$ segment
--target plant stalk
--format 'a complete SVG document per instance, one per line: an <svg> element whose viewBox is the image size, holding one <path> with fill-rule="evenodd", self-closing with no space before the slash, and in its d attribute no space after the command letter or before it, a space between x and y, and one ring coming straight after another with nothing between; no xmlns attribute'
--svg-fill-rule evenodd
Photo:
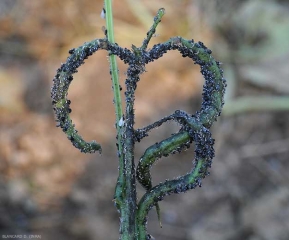
<svg viewBox="0 0 289 240"><path fill-rule="evenodd" d="M111 76L113 84L114 100L116 116L116 124L117 132L119 164L119 174L116 186L114 200L117 208L120 213L120 240L135 240L135 227L136 197L135 174L133 154L134 150L133 122L133 114L130 113L133 111L133 104L127 109L126 114L127 119L123 119L123 115L121 101L120 89L117 64L115 55L112 54L109 56ZM104 0L107 36L107 38L110 43L115 43L114 38L113 19L112 4L112 0Z"/></svg>
<svg viewBox="0 0 289 240"><path fill-rule="evenodd" d="M117 65L116 56L114 55L109 55L109 58L111 75L113 83L114 100L115 108L117 125L117 130L119 130L118 128L120 127L119 124L118 124L123 115L122 110L121 100L120 87L118 73L118 69ZM115 43L114 36L113 13L112 15L112 0L105 0L106 20L107 38L110 43Z"/></svg>

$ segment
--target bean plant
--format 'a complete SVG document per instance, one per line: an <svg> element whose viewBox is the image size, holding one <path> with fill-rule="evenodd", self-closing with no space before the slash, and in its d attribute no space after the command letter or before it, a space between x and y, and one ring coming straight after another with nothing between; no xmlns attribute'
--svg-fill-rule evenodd
<svg viewBox="0 0 289 240"><path fill-rule="evenodd" d="M105 0L102 15L106 20L105 37L86 42L82 46L69 50L70 55L57 71L51 91L52 102L58 127L62 129L74 146L84 153L93 153L102 151L101 145L95 141L88 142L83 139L76 129L70 117L71 110L70 105L71 101L67 99L68 89L78 68L83 64L87 58L99 50L104 50L108 52L110 63L110 72L113 88L116 119L117 140L116 144L119 163L119 172L113 200L120 215L120 240L135 240L154 239L147 231L147 219L148 213L155 205L159 219L160 213L159 202L171 194L185 192L202 185L202 179L208 176L214 154L214 140L211 135L210 128L221 112L226 84L220 64L211 55L212 51L207 48L202 42L183 38L179 36L171 38L165 42L159 43L148 49L148 44L155 33L157 27L165 13L165 9L159 9L148 32L141 46L137 47L133 45L131 49L123 48L114 42L113 27L112 4L111 0ZM166 53L176 49L182 56L192 59L193 63L199 65L205 81L203 88L201 109L194 114L185 113L185 111L177 110L171 114L143 128L138 129L134 128L135 118L134 110L135 92L141 75L145 70L145 65L160 58ZM151 174L151 168L157 160L175 153L179 153L188 148L195 142L195 157L192 168L187 174L153 185ZM151 130L160 126L168 121L176 121L180 126L179 131L147 148L136 164L134 156L135 143L140 142L149 135ZM127 72L125 95L125 110L122 109L120 89L116 56L128 65ZM138 202L136 191L136 180L146 191Z"/></svg>

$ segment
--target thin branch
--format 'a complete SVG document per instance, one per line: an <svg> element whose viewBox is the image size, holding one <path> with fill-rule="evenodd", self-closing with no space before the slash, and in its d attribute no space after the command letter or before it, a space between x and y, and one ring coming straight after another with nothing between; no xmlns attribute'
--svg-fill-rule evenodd
<svg viewBox="0 0 289 240"><path fill-rule="evenodd" d="M159 9L157 14L154 19L154 22L152 26L148 32L147 33L147 37L143 42L143 46L142 44L141 49L145 50L146 49L149 42L153 35L155 34L156 28L161 21L161 19L164 15L165 14L165 10L166 9L162 8L160 9Z"/></svg>
<svg viewBox="0 0 289 240"><path fill-rule="evenodd" d="M120 205L122 201L121 198L121 192L123 191L124 179L124 161L123 148L122 141L123 143L122 130L123 126L119 123L124 119L122 119L123 113L121 99L120 88L117 63L115 55L111 51L109 56L110 68L110 72L112 81L114 97L113 101L115 106L116 120L115 124L117 131L117 148L119 160L119 174L116 186L114 198L115 204L118 210L120 210ZM104 0L104 9L106 22L107 38L109 43L115 43L114 36L113 13L112 8L112 0Z"/></svg>

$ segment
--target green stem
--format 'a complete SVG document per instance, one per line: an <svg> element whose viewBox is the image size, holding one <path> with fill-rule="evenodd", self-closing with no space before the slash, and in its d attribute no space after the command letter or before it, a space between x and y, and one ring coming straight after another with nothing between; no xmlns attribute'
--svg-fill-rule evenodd
<svg viewBox="0 0 289 240"><path fill-rule="evenodd" d="M123 119L122 107L121 103L120 88L118 76L118 70L115 55L111 54L109 57L111 75L113 83L114 99L116 114L116 122L119 158L119 174L116 186L114 200L120 213L120 240L135 240L135 221L136 199L135 179L133 153L134 149L133 122L133 102L131 102L131 108L129 104L126 109L126 119ZM112 0L104 0L105 8L107 32L107 37L110 44L114 43L113 21L112 6Z"/></svg>
<svg viewBox="0 0 289 240"><path fill-rule="evenodd" d="M161 19L164 15L165 14L165 10L166 9L163 8L159 9L157 14L154 19L154 22L152 26L148 32L147 33L147 37L144 41L142 47L141 45L141 49L146 50L148 44L153 35L155 34L156 28L161 21Z"/></svg>
<svg viewBox="0 0 289 240"><path fill-rule="evenodd" d="M120 132L118 128L119 128L119 124L118 123L122 117L123 113L122 112L121 97L119 84L118 69L115 55L110 55L109 58L111 75L113 83L114 99L116 116L118 133ZM108 40L111 44L115 43L114 36L113 13L112 15L112 0L105 0L106 20L107 36Z"/></svg>
<svg viewBox="0 0 289 240"><path fill-rule="evenodd" d="M124 180L124 163L123 144L122 146L123 138L122 134L123 130L123 125L119 123L122 121L123 114L121 100L120 87L118 73L118 69L116 60L116 56L112 54L109 55L110 68L110 72L112 80L113 86L114 99L116 118L117 140L117 144L119 160L119 174L115 190L114 200L116 206L119 211L121 211L121 205L123 201L122 192L123 194ZM109 43L115 43L114 36L113 14L112 7L112 0L104 0L105 14L107 33L107 38Z"/></svg>

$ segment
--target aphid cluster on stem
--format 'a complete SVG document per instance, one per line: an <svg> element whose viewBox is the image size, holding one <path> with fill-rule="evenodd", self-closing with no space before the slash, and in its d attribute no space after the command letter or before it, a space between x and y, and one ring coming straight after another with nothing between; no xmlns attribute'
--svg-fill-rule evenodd
<svg viewBox="0 0 289 240"><path fill-rule="evenodd" d="M53 80L53 85L51 91L52 102L57 124L65 133L74 146L82 152L87 153L101 152L101 145L94 141L87 142L79 135L70 117L71 110L70 105L71 101L67 99L68 89L78 68L82 65L87 58L97 51L102 49L107 51L109 55L116 55L126 64L128 64L125 95L126 109L125 114L117 121L115 126L121 133L117 145L119 158L123 158L123 163L120 162L119 177L116 189L115 200L118 210L122 213L122 197L128 182L123 181L131 181L130 186L135 187L135 178L147 190L133 211L136 216L136 225L137 233L140 239L146 238L151 239L147 231L147 215L150 209L155 206L159 217L159 208L158 203L167 195L184 192L202 185L202 179L209 175L208 170L211 166L214 155L214 140L211 135L210 127L220 114L224 103L224 96L226 84L220 64L211 55L212 51L201 42L194 42L194 40L187 40L179 36L171 38L167 42L155 44L151 49L147 51L147 46L155 31L156 27L164 13L164 9L160 9L154 20L155 21L141 47L137 48L132 44L132 50L120 47L117 43L112 43L106 38L98 39L88 42L77 48L70 49L66 63L61 64ZM135 91L141 75L145 70L145 65L158 59L171 50L178 50L182 57L187 57L193 60L193 63L199 65L205 81L203 88L201 108L194 115L179 110L141 129L134 129L134 109ZM189 148L193 141L195 145L195 157L192 168L189 173L153 186L151 175L151 168L156 161L171 154L179 153L185 149ZM151 130L160 126L169 120L176 121L180 126L179 131L147 148L140 159L135 170L134 155L134 145L148 135ZM117 83L114 87L121 91L121 86ZM132 193L131 196L136 199L136 194Z"/></svg>

